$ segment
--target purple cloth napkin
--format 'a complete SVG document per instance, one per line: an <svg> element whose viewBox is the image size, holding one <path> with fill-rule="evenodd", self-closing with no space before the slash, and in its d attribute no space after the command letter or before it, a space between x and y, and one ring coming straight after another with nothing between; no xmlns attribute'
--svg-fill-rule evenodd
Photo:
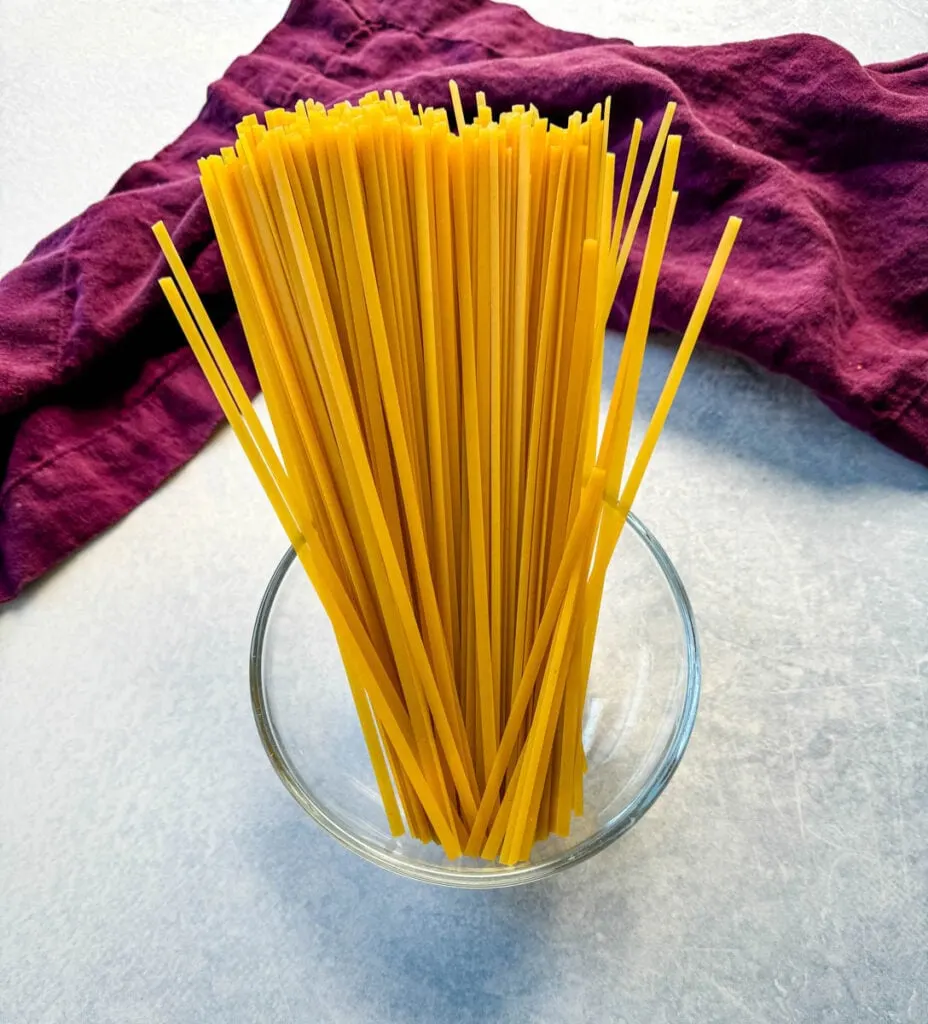
<svg viewBox="0 0 928 1024"><path fill-rule="evenodd" d="M282 23L212 86L199 118L171 146L126 171L108 196L40 243L23 264L0 281L0 601L5 600L136 506L206 442L221 415L155 284L163 267L149 226L164 218L248 387L256 386L198 184L195 159L228 143L241 116L310 96L328 104L375 88L400 88L414 103L448 104L447 79L455 76L468 100L481 88L496 109L529 100L554 119L613 95L611 147L623 155L632 118L642 116L648 140L668 99L680 103L674 127L685 136L679 174L680 200L654 318L660 327L681 330L726 217L737 213L746 221L704 333L708 342L732 349L810 386L838 415L912 458L928 463L928 54L893 64L863 67L844 49L819 37L797 36L711 47L645 48L545 28L517 8L475 0L294 0ZM628 310L628 293L621 292L612 319L620 327Z"/></svg>

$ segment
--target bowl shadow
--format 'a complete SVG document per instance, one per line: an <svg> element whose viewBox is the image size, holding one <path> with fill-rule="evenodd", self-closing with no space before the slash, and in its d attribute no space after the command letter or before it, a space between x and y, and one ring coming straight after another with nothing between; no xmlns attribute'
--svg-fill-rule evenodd
<svg viewBox="0 0 928 1024"><path fill-rule="evenodd" d="M476 1024L505 1018L505 1009L524 992L535 1000L552 984L546 950L557 930L551 927L566 892L558 878L496 891L469 891L427 885L391 874L343 849L305 819L251 832L250 842L255 872L274 890L279 913L283 913L289 945L297 961L311 957L317 962L312 976L324 972L364 1007L354 1006L354 1015L365 1019L429 1024L445 1020ZM317 948L324 941L324 963L320 964ZM301 999L322 995L303 991Z"/></svg>

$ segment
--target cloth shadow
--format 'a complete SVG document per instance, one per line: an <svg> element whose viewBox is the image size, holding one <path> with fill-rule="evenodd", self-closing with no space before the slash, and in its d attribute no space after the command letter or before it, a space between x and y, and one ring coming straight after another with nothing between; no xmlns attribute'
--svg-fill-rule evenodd
<svg viewBox="0 0 928 1024"><path fill-rule="evenodd" d="M729 457L763 463L773 470L828 491L867 486L928 494L928 470L898 454L838 418L813 393L792 379L774 374L734 354L705 346L696 348L665 428L668 433L684 435L707 449L716 449ZM674 356L678 338L666 335L655 335L648 344L636 410L637 430L641 431L653 409ZM622 346L622 335L609 331L605 347L603 409L608 398Z"/></svg>

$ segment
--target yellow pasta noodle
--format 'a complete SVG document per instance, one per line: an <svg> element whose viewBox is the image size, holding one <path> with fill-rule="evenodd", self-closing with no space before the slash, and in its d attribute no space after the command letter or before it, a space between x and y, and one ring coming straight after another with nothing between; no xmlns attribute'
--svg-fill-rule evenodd
<svg viewBox="0 0 928 1024"><path fill-rule="evenodd" d="M609 99L557 126L522 104L496 116L482 92L468 101L452 81L449 108L422 108L389 91L327 108L311 99L241 121L235 145L200 161L201 185L274 430L268 437L163 223L153 227L172 276L161 281L164 294L332 624L390 832L439 843L450 859L464 855L517 864L552 833L564 836L583 807L583 709L605 574L732 249L740 222L730 218L639 450L629 455L633 413L664 251L671 244L681 137L670 133L674 103L651 128L635 120L625 154L608 149L616 114ZM648 229L626 336L598 444L605 324L643 222ZM651 152L642 173L635 170L646 135Z"/></svg>

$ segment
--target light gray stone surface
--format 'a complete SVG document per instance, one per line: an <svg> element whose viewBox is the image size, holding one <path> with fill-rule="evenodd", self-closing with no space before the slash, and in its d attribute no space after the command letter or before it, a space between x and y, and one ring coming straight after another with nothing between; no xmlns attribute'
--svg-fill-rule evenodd
<svg viewBox="0 0 928 1024"><path fill-rule="evenodd" d="M258 598L285 543L232 439L226 431L154 498L0 615L0 1024L455 1022L681 1024L769 1022L928 1021L928 474L842 424L799 387L705 349L695 359L639 500L638 512L664 542L690 590L703 642L705 689L695 735L678 776L642 823L604 854L548 883L496 893L455 892L404 881L358 860L320 832L288 796L267 764L252 723L245 674L248 640ZM267 3L220 9L193 3L130 5L0 1L0 108L7 133L0 151L2 269L48 229L104 191L123 166L157 147L194 113L205 83L281 13ZM804 28L827 32L867 60L888 59L928 46L924 7L884 1L846 12L833 5L770 3L750 22L734 2L573 4L570 14L535 0L532 12L553 22L655 42L709 41ZM81 176L55 168L50 154L78 145L77 109L108 120ZM658 339L646 363L641 412L653 402L673 350ZM39 82L63 82L58 105L27 119ZM147 79L161 54L177 79L156 96Z"/></svg>

